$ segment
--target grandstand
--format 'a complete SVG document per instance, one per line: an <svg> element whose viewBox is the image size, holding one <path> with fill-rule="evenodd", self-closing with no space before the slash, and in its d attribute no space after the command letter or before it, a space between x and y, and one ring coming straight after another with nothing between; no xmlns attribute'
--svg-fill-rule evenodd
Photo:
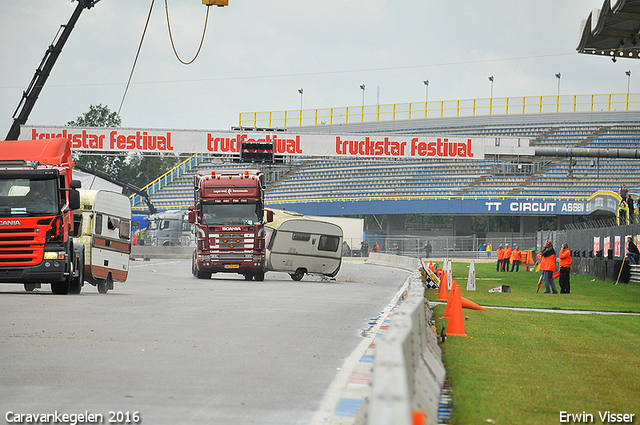
<svg viewBox="0 0 640 425"><path fill-rule="evenodd" d="M550 197L585 198L600 190L616 191L621 183L631 187L640 187L638 160L622 158L577 158L488 155L485 159L469 161L456 160L340 158L289 158L284 164L262 166L270 180L266 199L268 204L299 210L314 200L323 200L346 205L350 214L371 214L371 200L394 199L455 198L471 197L545 199ZM505 115L419 119L296 127L295 132L333 134L356 133L381 134L512 137L528 140L531 147L626 149L640 149L640 112L590 112ZM204 156L199 163L149 195L157 209L187 208L192 202L192 176L196 169L247 167L231 157ZM413 202L415 213L424 213L423 208L416 208ZM409 213L413 211L399 209L398 213ZM362 208L354 207L361 200ZM134 208L145 208L141 203Z"/></svg>

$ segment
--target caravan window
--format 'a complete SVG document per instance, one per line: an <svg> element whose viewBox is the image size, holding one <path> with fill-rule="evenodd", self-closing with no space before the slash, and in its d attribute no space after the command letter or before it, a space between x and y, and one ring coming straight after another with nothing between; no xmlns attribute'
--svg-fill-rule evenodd
<svg viewBox="0 0 640 425"><path fill-rule="evenodd" d="M292 240L306 242L310 240L311 235L307 233L293 233L292 236Z"/></svg>
<svg viewBox="0 0 640 425"><path fill-rule="evenodd" d="M95 229L94 233L97 235L101 235L102 233L102 221L103 217L102 214L96 214L95 219Z"/></svg>
<svg viewBox="0 0 640 425"><path fill-rule="evenodd" d="M128 240L129 238L130 240L131 230L131 221L126 219L121 219L120 222L119 234L119 238Z"/></svg>
<svg viewBox="0 0 640 425"><path fill-rule="evenodd" d="M321 235L318 246L318 250L334 252L338 251L340 238L336 236Z"/></svg>

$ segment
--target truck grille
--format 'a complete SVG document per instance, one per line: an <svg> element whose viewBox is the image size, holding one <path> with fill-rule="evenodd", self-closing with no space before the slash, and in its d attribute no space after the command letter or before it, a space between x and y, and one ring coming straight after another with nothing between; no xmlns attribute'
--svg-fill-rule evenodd
<svg viewBox="0 0 640 425"><path fill-rule="evenodd" d="M36 228L0 228L0 262L3 266L20 265L34 265L38 264L42 261L44 248L44 236L36 232ZM38 243L38 238L42 239L41 243Z"/></svg>

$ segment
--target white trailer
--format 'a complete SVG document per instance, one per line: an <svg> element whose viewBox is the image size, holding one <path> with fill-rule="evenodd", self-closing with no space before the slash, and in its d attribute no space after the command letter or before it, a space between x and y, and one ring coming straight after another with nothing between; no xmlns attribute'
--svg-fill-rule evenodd
<svg viewBox="0 0 640 425"><path fill-rule="evenodd" d="M125 282L128 276L131 247L131 206L128 198L122 194L105 190L80 190L80 208L74 212L74 243L81 243L85 245L84 272L84 280L97 287L99 293L105 293L109 290L114 288L114 281Z"/></svg>
<svg viewBox="0 0 640 425"><path fill-rule="evenodd" d="M312 217L293 212L281 210L272 210L274 214L274 220L265 226L266 234L265 238L267 271L280 271L289 273L293 280L298 281L302 279L305 274L333 277L337 274L341 266L343 233L342 228L335 224L324 221L318 217Z"/></svg>

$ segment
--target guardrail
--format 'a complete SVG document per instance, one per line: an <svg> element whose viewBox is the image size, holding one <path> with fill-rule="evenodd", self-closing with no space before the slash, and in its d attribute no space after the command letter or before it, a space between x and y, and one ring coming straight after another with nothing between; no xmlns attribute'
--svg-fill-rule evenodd
<svg viewBox="0 0 640 425"><path fill-rule="evenodd" d="M393 266L413 271L405 296L401 297L403 301L391 316L389 327L376 342L371 392L368 404L363 404L361 408L368 410L357 416L364 419L368 425L412 425L412 412L418 410L426 413L427 425L436 425L438 421L438 409L446 373L441 358L441 350L437 342L437 337L429 322L431 318L431 311L424 295L425 290L419 270L420 264L419 259L374 253L368 258L367 263Z"/></svg>
<svg viewBox="0 0 640 425"><path fill-rule="evenodd" d="M142 188L150 196L154 194L168 184L174 181L204 161L204 159L210 157L210 154L196 153L147 185ZM133 209L140 210L147 208L146 205L143 207L136 207L139 203L143 202L143 198L139 194L135 194L130 196L131 205Z"/></svg>
<svg viewBox="0 0 640 425"><path fill-rule="evenodd" d="M275 111L245 112L239 113L239 127L262 127L270 128L304 126L330 124L344 124L358 122L369 122L469 116L486 115L516 115L536 113L564 112L625 111L640 109L640 93L616 93L614 94L598 94L498 97L471 99L417 102L386 104Z"/></svg>

